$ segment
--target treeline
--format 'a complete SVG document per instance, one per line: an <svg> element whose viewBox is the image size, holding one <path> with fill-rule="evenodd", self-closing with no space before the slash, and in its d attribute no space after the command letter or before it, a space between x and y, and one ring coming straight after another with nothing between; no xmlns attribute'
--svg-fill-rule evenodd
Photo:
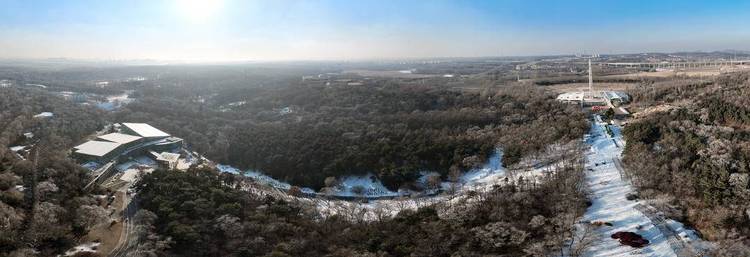
<svg viewBox="0 0 750 257"><path fill-rule="evenodd" d="M115 115L118 121L147 122L186 139L190 146L214 160L244 168L255 169L296 185L321 188L325 178L359 174L373 173L392 189L407 187L425 170L437 171L445 177L452 170L465 170L480 164L500 145L506 149L504 159L506 166L515 163L523 156L560 140L568 140L580 137L587 129L588 125L580 110L554 101L553 96L532 87L508 87L495 92L471 93L454 92L443 88L420 85L400 85L397 80L373 81L374 86L321 86L301 85L240 89L218 89L203 101L173 98L169 95L144 94L141 100Z"/></svg>
<svg viewBox="0 0 750 257"><path fill-rule="evenodd" d="M550 77L539 79L535 79L533 82L534 84L542 86L550 86L563 84L580 83L588 83L588 75L583 75L581 76L572 76ZM646 79L634 77L594 77L594 83L640 83L645 81ZM657 81L660 79L654 78L650 78L646 81Z"/></svg>
<svg viewBox="0 0 750 257"><path fill-rule="evenodd" d="M715 83L710 80L685 77L676 77L668 80L662 81L645 80L638 83L629 93L632 97L634 102L640 105L647 106L660 103L671 103L693 97L697 94L704 94L708 93L707 88Z"/></svg>
<svg viewBox="0 0 750 257"><path fill-rule="evenodd" d="M239 190L253 185L245 178L205 168L195 168L186 172L168 171L156 171L145 176L138 186L142 209L137 215L137 223L143 242L134 254L192 256L455 256L544 256L578 252L580 249L570 245L575 220L585 211L584 181L581 167L575 165L546 174L536 183L522 179L507 181L486 192L472 192L468 201L452 203L444 202L415 210L405 209L395 216L368 221L352 221L341 215L319 217L314 206L302 201L289 202L269 196L261 196Z"/></svg>
<svg viewBox="0 0 750 257"><path fill-rule="evenodd" d="M99 223L106 216L106 211L95 198L85 192L81 189L89 179L86 171L67 157L67 150L92 132L102 128L102 115L98 111L80 106L51 95L41 90L32 89L0 88L0 228L0 256L53 256L63 252L76 243L76 239L85 234L90 227ZM46 111L55 114L50 118L33 118L35 114ZM26 146L26 150L21 151L17 154L7 148L16 145ZM28 132L33 132L33 137L23 136Z"/></svg>
<svg viewBox="0 0 750 257"><path fill-rule="evenodd" d="M626 126L623 133L628 143L624 152L628 172L641 193L648 198L667 194L673 200L661 207L673 216L694 226L709 239L719 241L725 248L719 248L722 253L716 256L746 256L750 251L750 244L747 240L750 235L750 148L750 137L747 99L750 95L748 74L729 74L718 78L713 83L685 84L681 87L664 88L663 101L680 101L692 103L678 109L667 112L656 113Z"/></svg>

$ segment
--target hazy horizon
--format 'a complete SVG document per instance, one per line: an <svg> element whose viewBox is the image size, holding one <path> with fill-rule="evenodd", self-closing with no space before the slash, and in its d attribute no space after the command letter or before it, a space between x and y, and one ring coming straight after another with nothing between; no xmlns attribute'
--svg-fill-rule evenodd
<svg viewBox="0 0 750 257"><path fill-rule="evenodd" d="M89 60L146 60L204 62L379 60L471 57L563 55L582 53L616 54L650 52L716 51L730 49L747 51L750 31L742 17L750 15L750 2L730 1L609 1L605 2L523 1L314 1L165 0L157 1L26 1L4 0L0 15L0 30L5 31L0 38L0 59L38 59L61 58Z"/></svg>

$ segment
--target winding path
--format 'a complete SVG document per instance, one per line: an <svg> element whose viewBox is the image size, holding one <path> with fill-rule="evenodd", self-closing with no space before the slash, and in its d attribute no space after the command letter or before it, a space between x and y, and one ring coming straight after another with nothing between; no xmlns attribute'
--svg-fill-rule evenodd
<svg viewBox="0 0 750 257"><path fill-rule="evenodd" d="M127 256L127 253L131 251L137 247L137 242L133 242L138 239L134 236L135 230L135 225L133 221L133 218L138 209L137 199L129 197L127 194L123 194L125 198L124 201L125 207L122 213L122 217L123 227L118 245L110 252L108 256L113 257L123 257ZM128 186L125 186L126 189Z"/></svg>

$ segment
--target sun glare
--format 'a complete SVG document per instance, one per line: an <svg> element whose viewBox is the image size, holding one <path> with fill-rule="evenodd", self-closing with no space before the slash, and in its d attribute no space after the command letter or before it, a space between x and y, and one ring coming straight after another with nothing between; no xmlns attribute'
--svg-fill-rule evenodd
<svg viewBox="0 0 750 257"><path fill-rule="evenodd" d="M180 14L192 22L200 23L204 23L208 21L215 16L220 10L223 6L223 0L176 0L177 9L179 10Z"/></svg>

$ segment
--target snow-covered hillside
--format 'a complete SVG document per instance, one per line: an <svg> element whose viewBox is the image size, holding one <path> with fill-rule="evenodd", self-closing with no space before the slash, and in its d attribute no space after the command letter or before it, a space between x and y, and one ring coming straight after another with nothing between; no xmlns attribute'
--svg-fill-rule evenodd
<svg viewBox="0 0 750 257"><path fill-rule="evenodd" d="M377 179L372 174L361 176L349 176L340 178L339 185L325 195L348 197L353 197L357 196L365 198L376 199L386 197L392 197L407 196L419 194L419 192L407 191L404 190L396 192L388 189ZM490 183L505 175L505 170L502 166L502 152L499 148L491 155L486 163L481 167L466 172L461 176L460 181L461 186L466 187L473 187ZM258 182L282 190L287 190L292 186L288 183L277 180L260 172L251 170L246 170L243 175L252 178ZM241 170L229 165L218 164L216 166L220 171L235 174L242 174ZM423 172L422 177L418 181L424 182L428 176L437 174L433 172ZM312 189L308 188L301 188L302 192L309 194L319 194ZM448 190L451 183L444 182L441 189ZM354 187L360 187L364 190L359 194L354 192Z"/></svg>

